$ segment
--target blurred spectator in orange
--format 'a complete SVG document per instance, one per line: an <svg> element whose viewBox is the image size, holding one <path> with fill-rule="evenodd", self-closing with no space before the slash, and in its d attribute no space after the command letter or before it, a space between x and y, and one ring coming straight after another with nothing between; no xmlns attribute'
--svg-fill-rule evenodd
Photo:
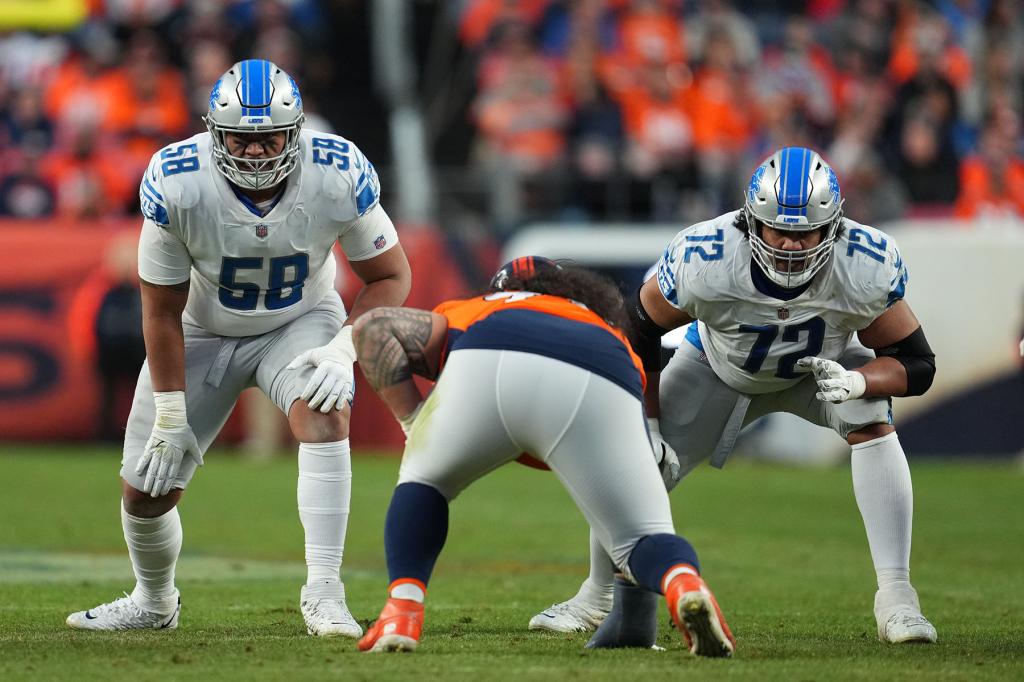
<svg viewBox="0 0 1024 682"><path fill-rule="evenodd" d="M4 163L0 165L0 216L13 218L30 219L46 217L53 213L56 201L53 189L41 175L39 164L42 151L29 145L19 148L14 148L4 155Z"/></svg>
<svg viewBox="0 0 1024 682"><path fill-rule="evenodd" d="M462 42L471 48L479 48L491 37L495 28L506 22L523 23L532 26L538 23L550 0L468 0L459 20L459 35Z"/></svg>
<svg viewBox="0 0 1024 682"><path fill-rule="evenodd" d="M956 88L965 88L971 77L971 64L967 52L953 41L949 24L943 16L929 9L921 9L914 3L906 3L899 25L892 33L892 52L888 67L891 79L898 85L908 82L916 76L926 61Z"/></svg>
<svg viewBox="0 0 1024 682"><path fill-rule="evenodd" d="M737 177L742 175L738 162L752 139L755 121L750 105L752 91L745 72L740 68L732 35L724 30L714 29L706 36L703 65L696 69L690 100L695 145L699 156L701 183L708 200L717 209L724 209L726 205L734 203L734 191Z"/></svg>
<svg viewBox="0 0 1024 682"><path fill-rule="evenodd" d="M72 300L68 314L69 339L73 356L80 362L93 367L100 384L99 413L97 423L97 436L105 440L114 441L122 440L136 380L145 357L145 348L142 333L142 312L136 262L137 235L133 232L123 234L111 241L102 264L84 281Z"/></svg>
<svg viewBox="0 0 1024 682"><path fill-rule="evenodd" d="M562 162L565 143L565 129L569 113L557 66L545 58L534 45L527 26L519 21L502 25L496 31L496 49L484 59L480 69L480 87L471 107L481 136L480 152L494 179L490 186L496 220L507 228L520 219L523 197L519 196L522 182L537 179L554 170ZM543 199L542 194L554 199L549 192L539 194L535 192L524 200Z"/></svg>
<svg viewBox="0 0 1024 682"><path fill-rule="evenodd" d="M627 135L626 168L632 180L630 192L632 214L660 220L674 220L679 218L678 210L685 190L695 190L699 184L695 155L691 103L692 74L685 64L670 64L651 62L637 69L640 80L637 86L623 92L619 100L622 107Z"/></svg>
<svg viewBox="0 0 1024 682"><path fill-rule="evenodd" d="M978 153L965 159L960 168L961 187L954 214L962 218L973 218L991 216L1014 216L1024 219L1024 161L1020 153L1020 119L1015 112L1005 108L991 114L983 129Z"/></svg>
<svg viewBox="0 0 1024 682"><path fill-rule="evenodd" d="M669 9L673 3L668 0L632 0L628 10L619 19L619 28L622 57L629 65L640 65L651 62L670 64L680 63L686 61L686 53L684 44L685 34L681 18Z"/></svg>
<svg viewBox="0 0 1024 682"><path fill-rule="evenodd" d="M107 80L113 102L108 121L108 127L120 136L122 147L122 162L126 180L135 181L140 177L153 153L170 142L182 138L189 128L189 109L185 94L185 82L179 71L166 63L164 52L159 36L149 30L137 30L130 38L124 57L124 65L112 71Z"/></svg>
<svg viewBox="0 0 1024 682"><path fill-rule="evenodd" d="M108 70L119 58L119 47L108 26L101 23L92 23L85 26L73 36L73 51L70 57L58 67L52 78L47 82L44 97L47 116L58 123L68 117L82 118L89 117L109 130L114 116L113 111L117 105L108 78Z"/></svg>
<svg viewBox="0 0 1024 682"><path fill-rule="evenodd" d="M634 174L649 178L667 166L677 166L680 162L690 165L694 143L693 123L690 114L692 75L686 66L652 62L638 69L640 80L638 85L625 93L621 101L624 113L629 146L629 165Z"/></svg>
<svg viewBox="0 0 1024 682"><path fill-rule="evenodd" d="M137 177L132 182L125 174L122 153L118 147L101 143L103 137L97 121L91 117L93 112L85 111L78 115L71 115L59 125L60 135L56 148L43 160L42 175L56 190L58 216L80 219L104 217L123 213L132 194Z"/></svg>
<svg viewBox="0 0 1024 682"><path fill-rule="evenodd" d="M745 148L750 140L755 122L750 107L751 89L746 74L741 69L731 35L723 31L712 31L707 38L704 63L696 69L691 94L691 106L695 143L698 149L705 154L719 152L733 155Z"/></svg>
<svg viewBox="0 0 1024 682"><path fill-rule="evenodd" d="M866 99L876 99L883 108L889 106L888 85L871 64L871 55L862 48L851 45L837 52L837 68L834 81L834 98L841 118L844 111L864 105Z"/></svg>

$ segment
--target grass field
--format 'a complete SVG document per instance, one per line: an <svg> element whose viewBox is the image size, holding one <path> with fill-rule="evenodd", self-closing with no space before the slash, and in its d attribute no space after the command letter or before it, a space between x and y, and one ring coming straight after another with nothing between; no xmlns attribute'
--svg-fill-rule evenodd
<svg viewBox="0 0 1024 682"><path fill-rule="evenodd" d="M180 506L186 538L177 578L183 597L182 625L176 632L83 633L65 627L66 613L110 600L133 585L118 518L117 451L85 448L6 448L0 454L0 680L103 679L131 680L324 679L663 679L672 673L693 679L798 680L967 679L1024 680L1024 472L1018 466L912 463L916 493L913 574L925 611L939 631L939 645L893 647L877 642L872 614L873 573L847 469L810 471L733 462L722 473L703 466L672 494L678 529L692 540L739 643L733 660L700 660L689 656L663 616L658 640L668 651L584 651L587 635L547 635L526 631L527 620L538 610L573 593L586 572L586 524L551 475L512 465L481 481L453 504L449 541L430 586L423 643L416 654L359 655L352 640L316 640L306 635L296 601L304 576L301 529L295 508L295 462L290 458L259 465L213 452ZM398 469L396 458L355 457L354 493L344 572L351 610L362 621L375 617L385 597L382 521Z"/></svg>

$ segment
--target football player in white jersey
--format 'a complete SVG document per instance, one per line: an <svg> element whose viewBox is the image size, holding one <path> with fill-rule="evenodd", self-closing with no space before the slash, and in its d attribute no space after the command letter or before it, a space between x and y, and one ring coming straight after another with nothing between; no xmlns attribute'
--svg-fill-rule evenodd
<svg viewBox="0 0 1024 682"><path fill-rule="evenodd" d="M850 443L854 492L863 520L878 583L874 606L879 638L888 642L935 642L936 630L923 616L909 576L913 490L908 465L892 422L891 397L921 395L931 386L936 364L920 325L904 298L908 271L891 236L843 217L843 200L835 173L815 151L803 148L785 148L771 155L753 172L743 208L682 230L667 247L653 276L643 284L633 305L634 345L648 372L647 407L654 450L669 488L703 459L721 468L743 426L770 412L788 412L836 431ZM586 631L604 622L591 643L600 646L645 643L654 636L654 616L632 602L628 586L616 581L614 615L606 619L612 600L613 573L608 561L592 541L591 574L576 596L537 615L530 622L531 629ZM661 336L668 331L688 324L687 337L659 377Z"/></svg>
<svg viewBox="0 0 1024 682"><path fill-rule="evenodd" d="M350 502L351 470L348 438L355 352L351 339L351 321L373 307L402 305L408 294L412 275L392 222L379 203L379 183L373 166L352 143L336 135L304 130L302 100L295 80L271 62L256 59L238 62L213 85L205 122L209 131L167 147L155 154L139 188L144 220L138 249L147 360L141 372L126 433L121 472L123 481L122 524L137 583L131 595L67 617L70 627L96 630L175 629L181 602L173 578L183 535L176 505L244 388L257 385L286 415L298 445L298 510L304 530L308 578L299 602L310 635L359 637L362 630L347 608L340 570ZM332 250L338 242L363 285L348 315L334 285L336 267Z"/></svg>

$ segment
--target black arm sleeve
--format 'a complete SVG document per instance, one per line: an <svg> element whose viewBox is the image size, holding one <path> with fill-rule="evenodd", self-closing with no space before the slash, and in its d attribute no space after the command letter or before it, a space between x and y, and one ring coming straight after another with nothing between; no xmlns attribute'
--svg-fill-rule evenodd
<svg viewBox="0 0 1024 682"><path fill-rule="evenodd" d="M654 322L649 316L644 308L640 298L640 290L638 289L631 305L627 306L631 324L631 331L629 338L634 350L641 359L645 371L660 371L663 367L661 344L661 337L669 331Z"/></svg>
<svg viewBox="0 0 1024 682"><path fill-rule="evenodd" d="M936 369L935 356L926 339L922 327L919 326L915 331L905 338L894 344L876 351L877 357L892 357L903 365L907 374L907 390L904 396L915 396L924 394L932 384Z"/></svg>

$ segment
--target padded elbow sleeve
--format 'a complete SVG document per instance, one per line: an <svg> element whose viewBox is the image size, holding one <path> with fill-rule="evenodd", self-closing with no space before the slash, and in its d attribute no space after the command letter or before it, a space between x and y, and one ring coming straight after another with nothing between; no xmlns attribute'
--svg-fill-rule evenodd
<svg viewBox="0 0 1024 682"><path fill-rule="evenodd" d="M638 290L633 302L628 308L631 325L630 341L634 350L640 358L645 371L659 371L663 368L661 344L661 337L668 331L651 320L643 306Z"/></svg>
<svg viewBox="0 0 1024 682"><path fill-rule="evenodd" d="M877 351L877 357L892 357L903 365L907 374L907 390L904 396L915 396L924 394L930 387L933 381L936 369L935 356L926 339L922 327L919 326L915 331L902 340L890 346Z"/></svg>

